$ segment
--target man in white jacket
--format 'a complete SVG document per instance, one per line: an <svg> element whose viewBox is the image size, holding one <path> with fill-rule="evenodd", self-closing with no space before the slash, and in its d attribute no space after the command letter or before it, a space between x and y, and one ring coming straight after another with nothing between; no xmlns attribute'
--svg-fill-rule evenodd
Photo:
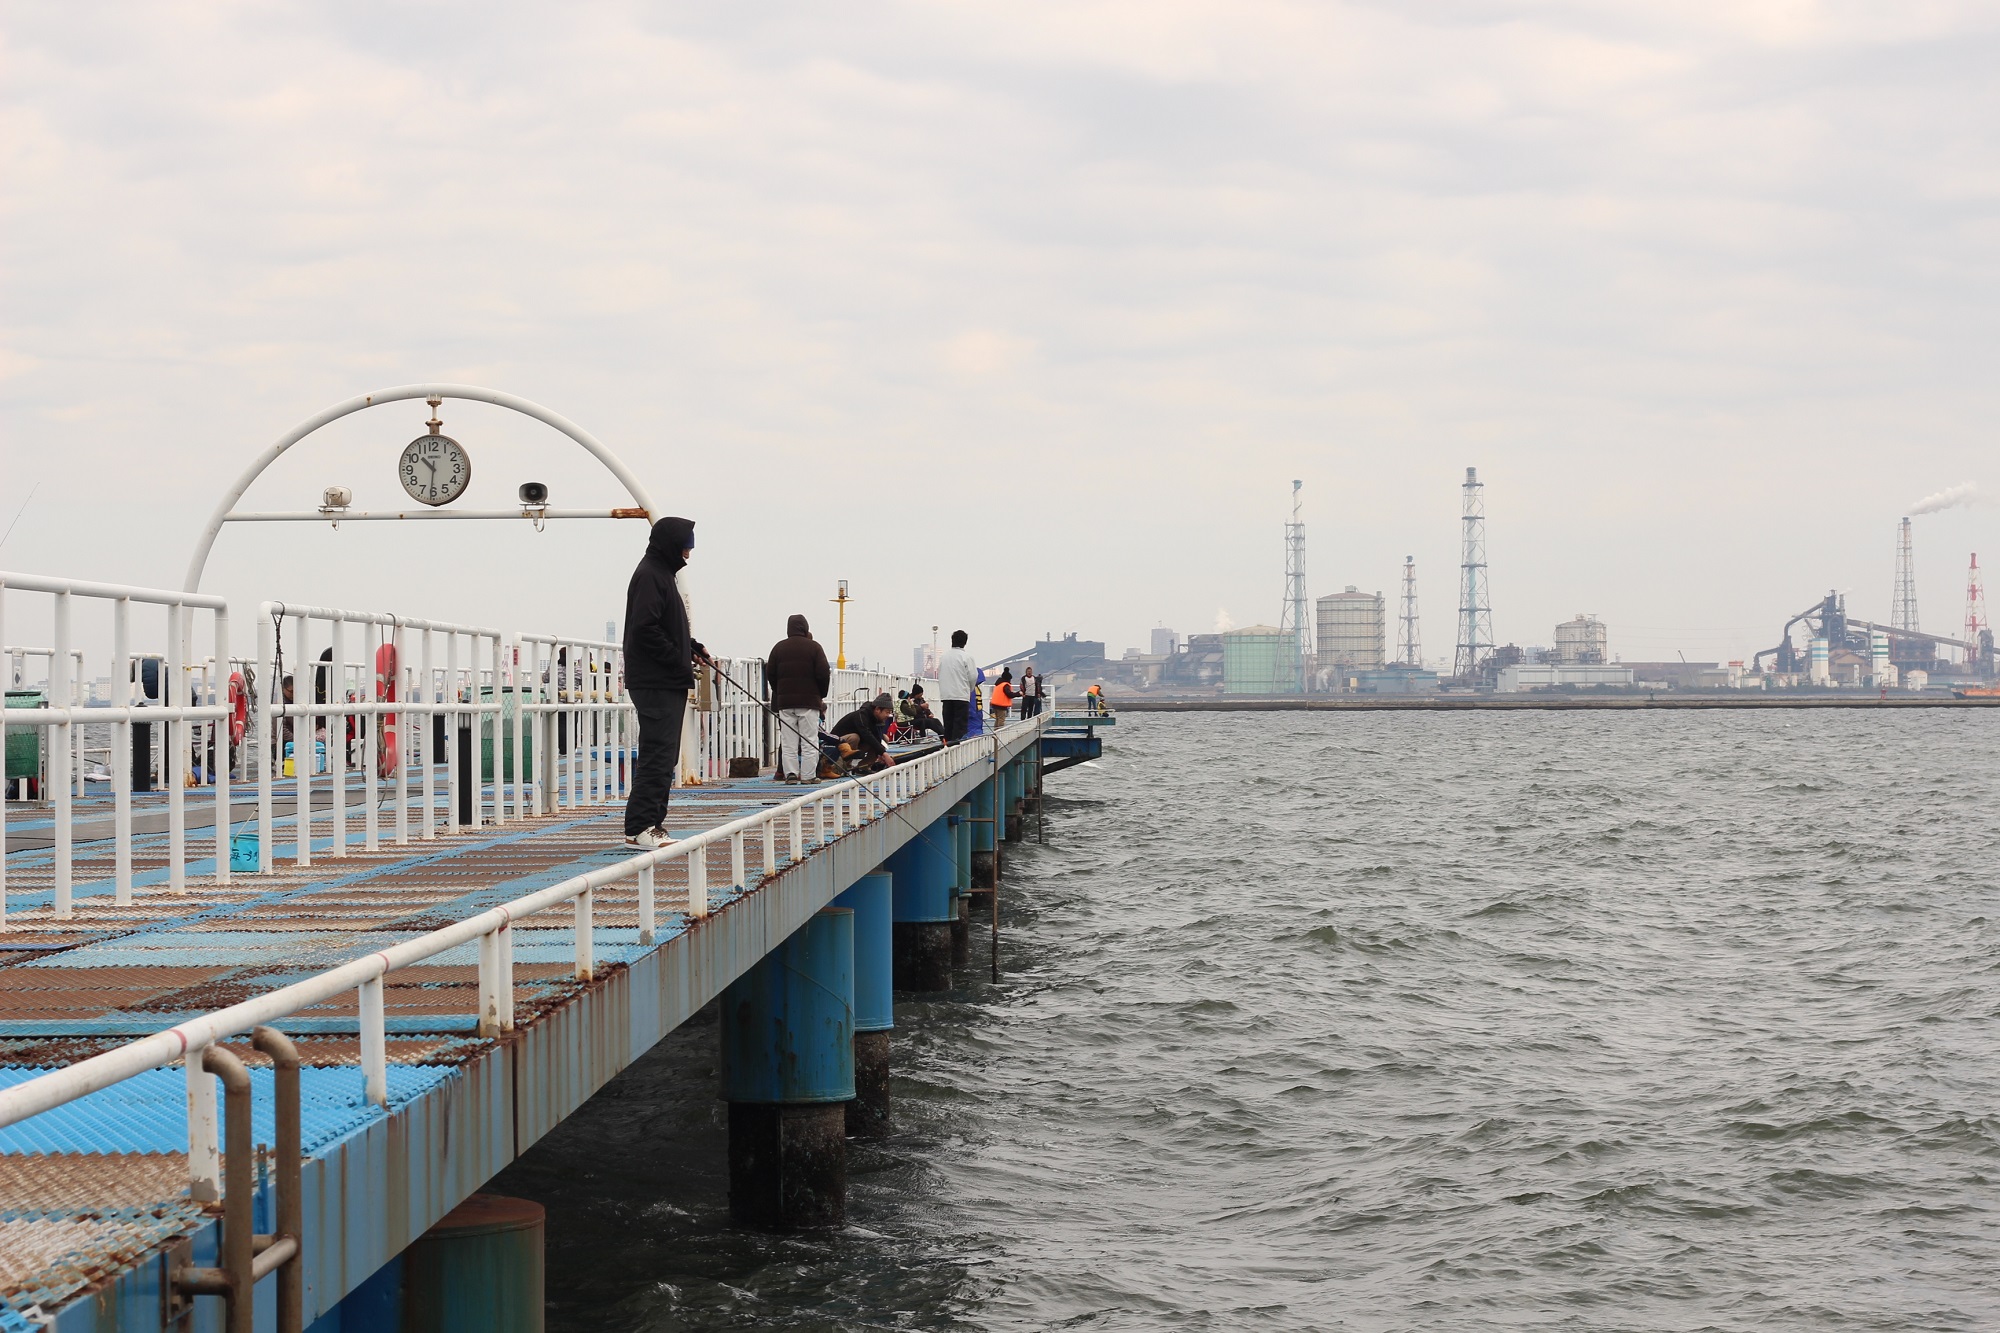
<svg viewBox="0 0 2000 1333"><path fill-rule="evenodd" d="M966 630L955 630L951 636L951 647L940 655L938 663L938 690L942 711L942 721L947 745L964 739L968 728L972 695L977 683L978 666L965 647L968 637Z"/></svg>

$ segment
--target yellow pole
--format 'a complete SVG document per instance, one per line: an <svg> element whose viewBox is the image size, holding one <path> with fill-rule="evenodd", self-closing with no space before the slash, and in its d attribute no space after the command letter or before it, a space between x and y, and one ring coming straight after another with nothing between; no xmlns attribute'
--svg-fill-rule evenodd
<svg viewBox="0 0 2000 1333"><path fill-rule="evenodd" d="M849 601L847 580L839 580L837 597L833 600L839 608L839 621L836 668L847 669L844 648L845 626L845 605Z"/></svg>

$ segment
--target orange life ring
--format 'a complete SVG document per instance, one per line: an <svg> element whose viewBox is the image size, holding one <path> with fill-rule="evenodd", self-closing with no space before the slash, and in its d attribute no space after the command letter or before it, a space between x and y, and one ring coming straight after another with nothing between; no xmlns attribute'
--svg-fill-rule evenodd
<svg viewBox="0 0 2000 1333"><path fill-rule="evenodd" d="M393 713L385 713L379 716L377 767L378 777L389 777L399 767L399 751L397 735L397 716ZM375 665L375 699L384 702L395 702L398 656L394 643L384 643L377 649Z"/></svg>
<svg viewBox="0 0 2000 1333"><path fill-rule="evenodd" d="M241 745L247 732L248 708L247 692L242 672L232 672L228 680L227 695L229 711L228 722L231 745Z"/></svg>

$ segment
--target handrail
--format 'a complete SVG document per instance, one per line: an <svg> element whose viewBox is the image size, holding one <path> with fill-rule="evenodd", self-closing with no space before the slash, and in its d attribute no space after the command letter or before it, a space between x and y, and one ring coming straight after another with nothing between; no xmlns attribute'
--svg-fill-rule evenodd
<svg viewBox="0 0 2000 1333"><path fill-rule="evenodd" d="M707 917L707 853L718 844L730 847L733 884L748 892L777 872L775 837L783 821L794 865L805 847L804 815L812 810L816 849L912 800L945 779L975 765L997 763L1000 737L1042 730L1049 714L1011 723L992 735L996 745L955 745L926 753L866 776L824 786L669 845L599 868L286 986L190 1020L0 1091L0 1128L188 1057L260 1025L272 1023L352 989L360 990L362 1064L367 1100L386 1107L386 1030L382 978L462 944L481 941L479 960L482 1036L513 1028L511 926L526 918L572 902L577 904L575 974L586 982L594 973L590 911L593 890L633 879L639 886L641 943L658 938L652 891L655 871L680 859L687 863L688 916ZM198 1189L220 1185L199 1177L216 1156L214 1146L191 1143L189 1158ZM754 877L745 866L743 837L761 832L764 865ZM213 1115L190 1115L191 1138L214 1130Z"/></svg>

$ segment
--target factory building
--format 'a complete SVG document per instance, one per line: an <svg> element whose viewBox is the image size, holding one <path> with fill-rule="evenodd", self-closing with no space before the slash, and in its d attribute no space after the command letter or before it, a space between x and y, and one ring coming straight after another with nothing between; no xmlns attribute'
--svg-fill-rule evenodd
<svg viewBox="0 0 2000 1333"><path fill-rule="evenodd" d="M1262 695L1299 693L1301 688L1297 639L1292 632L1268 625L1253 625L1220 634L1223 659L1223 690L1225 694Z"/></svg>
<svg viewBox="0 0 2000 1333"><path fill-rule="evenodd" d="M1497 673L1497 691L1504 693L1567 687L1601 688L1606 687L1631 687L1634 683L1634 673L1630 667L1619 665L1589 664L1564 665L1559 663L1517 663L1504 666Z"/></svg>
<svg viewBox="0 0 2000 1333"><path fill-rule="evenodd" d="M1595 616L1580 613L1573 619L1555 626L1555 661L1561 665L1600 665L1609 662L1607 629Z"/></svg>
<svg viewBox="0 0 2000 1333"><path fill-rule="evenodd" d="M1150 655L1157 657L1172 657L1180 648L1179 635L1174 629L1157 627L1151 630Z"/></svg>
<svg viewBox="0 0 2000 1333"><path fill-rule="evenodd" d="M1386 663L1385 604L1381 593L1362 593L1351 584L1342 592L1319 597L1316 604L1318 668L1338 682L1364 671L1379 671Z"/></svg>

